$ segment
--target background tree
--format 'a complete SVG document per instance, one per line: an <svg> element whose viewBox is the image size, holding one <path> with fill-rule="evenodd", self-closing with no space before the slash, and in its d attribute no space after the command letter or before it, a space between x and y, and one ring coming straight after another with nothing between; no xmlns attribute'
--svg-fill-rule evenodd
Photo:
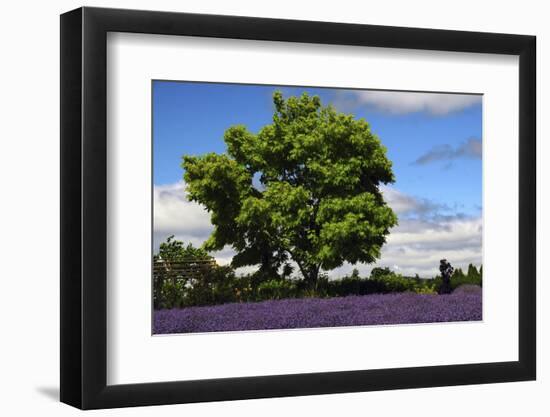
<svg viewBox="0 0 550 417"><path fill-rule="evenodd" d="M470 263L468 266L467 275L467 276L471 278L476 279L480 277L480 273L474 265Z"/></svg>
<svg viewBox="0 0 550 417"><path fill-rule="evenodd" d="M165 242L160 243L159 248L159 252L155 257L156 261L161 259L166 262L177 262L185 260L200 259L210 259L212 258L205 249L195 247L190 243L185 246L182 241L175 240L174 235L168 236Z"/></svg>
<svg viewBox="0 0 550 417"><path fill-rule="evenodd" d="M353 115L339 113L331 106L323 107L318 96L310 97L306 92L300 97L290 97L285 102L281 92L274 92L273 99L275 108L273 122L254 134L241 125L231 127L223 134L228 154L211 153L201 156L184 156L182 165L190 199L203 205L210 212L214 231L203 247L208 250L219 250L229 244L238 252L233 260L233 266L258 265L274 272L291 260L296 263L305 280L312 284L316 282L321 269L330 270L342 265L346 261L354 264L358 262L371 263L377 259L391 227L397 225L397 217L384 200L379 185L395 182L391 162L386 155L386 150L364 119L354 119Z"/></svg>

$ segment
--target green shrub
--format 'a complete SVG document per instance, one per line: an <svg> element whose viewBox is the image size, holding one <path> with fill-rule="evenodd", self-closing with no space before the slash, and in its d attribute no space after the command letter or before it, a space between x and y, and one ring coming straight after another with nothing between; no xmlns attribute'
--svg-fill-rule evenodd
<svg viewBox="0 0 550 417"><path fill-rule="evenodd" d="M207 269L197 278L193 279L185 289L185 299L186 305L207 305L220 304L238 301L234 289L236 278L235 274L232 268L228 266L218 266L218 267Z"/></svg>
<svg viewBox="0 0 550 417"><path fill-rule="evenodd" d="M342 297L352 295L359 296L378 293L394 293L410 291L420 294L436 294L442 282L441 276L431 279L424 279L417 276L406 277L392 271L388 268L373 268L369 277L361 277L359 271L355 268L350 275L337 279L330 280L327 274L320 274L315 284L302 280L291 280L292 267L287 265L281 276L277 270L264 269L248 275L236 276L234 268L227 266L214 266L210 263L205 263L204 267L196 268L194 274L184 274L171 269L171 262L192 259L203 260L212 258L202 249L195 248L191 245L184 246L182 242L175 241L171 235L160 247L160 254L155 256L155 261L161 259L165 268L159 269L153 278L153 296L154 308L176 308L237 302L247 302L307 297ZM482 287L482 268L478 269L470 263L465 274L459 267L454 272L450 281L451 289L477 287Z"/></svg>
<svg viewBox="0 0 550 417"><path fill-rule="evenodd" d="M161 287L158 292L154 293L154 303L156 307L161 309L168 308L176 308L185 306L183 283L180 281L176 281L168 280L163 282Z"/></svg>
<svg viewBox="0 0 550 417"><path fill-rule="evenodd" d="M291 281L278 279L280 280L271 280L263 282L259 285L257 289L257 293L258 301L263 300L272 300L277 299L292 298L296 297L297 293L296 285Z"/></svg>
<svg viewBox="0 0 550 417"><path fill-rule="evenodd" d="M409 291L413 291L415 283L413 280L409 279L397 274L387 274L389 275L384 275L374 278L376 282L380 283L381 292L384 293L400 292Z"/></svg>
<svg viewBox="0 0 550 417"><path fill-rule="evenodd" d="M437 294L437 290L436 289L433 285L427 284L423 284L415 286L414 291L415 293L420 294L429 294L433 295Z"/></svg>
<svg viewBox="0 0 550 417"><path fill-rule="evenodd" d="M481 276L471 276L465 275L467 276L463 276L455 278L451 278L451 288L454 290L458 287L462 285L466 285L468 284L473 285L482 286L482 280Z"/></svg>
<svg viewBox="0 0 550 417"><path fill-rule="evenodd" d="M378 293L385 293L411 291L420 292L420 291L431 292L431 288L424 288L421 280L404 277L391 271L387 268L375 268L371 274L370 278L361 278L356 270L349 276L334 280L319 280L317 288L318 296L327 296L332 297L336 296L359 295L364 295Z"/></svg>
<svg viewBox="0 0 550 417"><path fill-rule="evenodd" d="M459 268L455 269L455 270L450 280L451 290L455 291L454 290L462 285L473 285L482 287L482 266L478 271L476 267L470 264L466 274ZM441 275L433 279L433 284L436 289L442 284L442 280Z"/></svg>

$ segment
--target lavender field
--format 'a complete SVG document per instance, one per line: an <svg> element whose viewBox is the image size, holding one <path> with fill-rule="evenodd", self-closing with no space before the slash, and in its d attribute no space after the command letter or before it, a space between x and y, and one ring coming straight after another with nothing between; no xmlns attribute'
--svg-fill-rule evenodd
<svg viewBox="0 0 550 417"><path fill-rule="evenodd" d="M437 295L408 293L380 294L327 298L312 298L273 300L254 303L235 303L220 305L154 311L153 334L160 334L279 329L288 329L372 325L444 322L469 321L478 321L482 319L482 298L481 289L458 291L448 295Z"/></svg>

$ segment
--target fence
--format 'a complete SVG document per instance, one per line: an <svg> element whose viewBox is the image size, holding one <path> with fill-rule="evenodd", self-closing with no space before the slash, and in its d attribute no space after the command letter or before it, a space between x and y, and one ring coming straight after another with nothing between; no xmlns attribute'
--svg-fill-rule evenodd
<svg viewBox="0 0 550 417"><path fill-rule="evenodd" d="M153 264L153 274L154 278L162 277L172 279L181 279L185 280L195 278L201 274L218 266L214 258L197 259L193 258L194 259L182 259L175 261L156 260Z"/></svg>

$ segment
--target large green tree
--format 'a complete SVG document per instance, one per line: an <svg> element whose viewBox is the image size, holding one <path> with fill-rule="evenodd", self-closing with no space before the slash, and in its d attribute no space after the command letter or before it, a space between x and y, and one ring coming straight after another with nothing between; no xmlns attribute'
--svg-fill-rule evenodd
<svg viewBox="0 0 550 417"><path fill-rule="evenodd" d="M263 127L256 135L242 125L232 126L223 134L228 154L211 153L201 156L184 156L182 166L190 200L200 203L210 212L214 231L203 247L208 250L219 250L229 244L238 252L233 259L233 266L258 265L265 271L275 271L294 260L306 281L316 283L320 270L330 270L342 265L345 261L371 263L377 259L391 227L397 224L396 215L385 202L379 187L394 181L391 162L386 155L386 150L364 119L355 119L353 115L339 113L331 106L323 106L318 96L310 97L307 93L285 100L278 90L273 96L275 110L272 123Z"/></svg>

